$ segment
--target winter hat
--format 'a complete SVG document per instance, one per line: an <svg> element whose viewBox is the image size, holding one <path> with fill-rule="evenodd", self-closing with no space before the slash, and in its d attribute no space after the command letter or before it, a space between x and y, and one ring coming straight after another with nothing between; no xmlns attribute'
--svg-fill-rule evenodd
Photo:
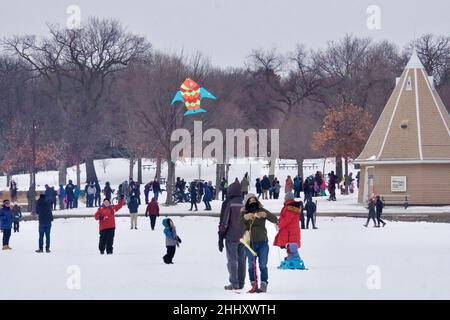
<svg viewBox="0 0 450 320"><path fill-rule="evenodd" d="M294 194L291 192L287 192L285 195L284 201L285 199L285 201L294 200L295 198Z"/></svg>
<svg viewBox="0 0 450 320"><path fill-rule="evenodd" d="M257 196L256 195L252 193L248 193L245 197L243 202L244 206L248 201L249 199L253 197L253 198L257 199ZM259 202L258 199L257 201Z"/></svg>

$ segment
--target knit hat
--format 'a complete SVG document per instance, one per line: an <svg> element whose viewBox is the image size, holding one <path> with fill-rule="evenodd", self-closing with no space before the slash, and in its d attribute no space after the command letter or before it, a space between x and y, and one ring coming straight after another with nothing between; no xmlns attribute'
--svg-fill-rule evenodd
<svg viewBox="0 0 450 320"><path fill-rule="evenodd" d="M287 192L285 195L284 201L285 199L285 201L294 200L295 198L294 194L291 192Z"/></svg>
<svg viewBox="0 0 450 320"><path fill-rule="evenodd" d="M245 205L248 201L249 199L253 197L253 198L257 199L257 196L256 195L252 193L248 193L245 197L243 202L244 206L245 206Z"/></svg>

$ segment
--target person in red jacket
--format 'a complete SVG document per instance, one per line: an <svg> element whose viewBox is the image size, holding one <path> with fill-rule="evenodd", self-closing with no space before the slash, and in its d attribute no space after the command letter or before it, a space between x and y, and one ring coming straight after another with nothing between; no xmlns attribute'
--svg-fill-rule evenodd
<svg viewBox="0 0 450 320"><path fill-rule="evenodd" d="M281 211L280 217L277 225L278 229L278 233L275 238L274 242L274 246L278 246L284 248L290 243L296 243L299 249L301 245L300 224L299 226L300 214L303 209L303 204L301 201L297 203L294 199L294 194L291 192L287 192L285 196L284 206Z"/></svg>
<svg viewBox="0 0 450 320"><path fill-rule="evenodd" d="M147 208L145 214L146 218L148 216L150 217L151 229L154 230L156 222L156 219L159 215L159 208L157 200L154 198L153 197L150 203L148 203Z"/></svg>
<svg viewBox="0 0 450 320"><path fill-rule="evenodd" d="M122 196L118 204L113 206L107 198L103 201L103 206L99 207L95 215L95 220L99 221L100 238L99 243L99 249L101 254L104 254L106 248L107 254L113 254L113 244L116 224L115 223L115 213L121 209L124 203L124 197Z"/></svg>

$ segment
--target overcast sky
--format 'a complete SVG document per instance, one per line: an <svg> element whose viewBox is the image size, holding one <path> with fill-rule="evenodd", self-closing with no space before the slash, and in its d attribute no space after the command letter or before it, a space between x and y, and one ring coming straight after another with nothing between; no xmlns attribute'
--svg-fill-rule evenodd
<svg viewBox="0 0 450 320"><path fill-rule="evenodd" d="M57 23L65 26L69 16L66 12L68 5L76 5L80 7L82 20L89 16L110 17L119 19L131 32L146 36L156 49L178 52L183 49L189 53L198 50L209 56L214 66L241 66L251 49L277 47L282 52L293 50L296 43L303 43L310 47L325 47L327 40L337 40L348 32L360 36L370 36L376 39L388 39L401 46L414 38L414 34L420 35L424 33L445 34L450 35L450 0L284 0L113 0L0 0L0 37L18 34L31 34L46 35L46 23ZM367 27L367 8L372 5L377 5L381 10L381 30L372 30Z"/></svg>

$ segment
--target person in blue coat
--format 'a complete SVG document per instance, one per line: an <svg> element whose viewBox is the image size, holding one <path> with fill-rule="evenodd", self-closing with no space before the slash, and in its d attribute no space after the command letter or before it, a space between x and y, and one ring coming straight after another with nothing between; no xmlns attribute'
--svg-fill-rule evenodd
<svg viewBox="0 0 450 320"><path fill-rule="evenodd" d="M73 204L73 208L78 208L78 200L80 193L80 189L78 185L75 185L74 193Z"/></svg>
<svg viewBox="0 0 450 320"><path fill-rule="evenodd" d="M66 194L63 184L61 184L59 190L58 189L59 204L60 210L66 209L65 208L64 202Z"/></svg>
<svg viewBox="0 0 450 320"><path fill-rule="evenodd" d="M206 207L205 209L206 211L210 211L211 209L210 201L212 200L212 192L210 187L209 187L207 182L205 182L203 186L204 186L203 191L204 191L203 198L203 202L204 202Z"/></svg>
<svg viewBox="0 0 450 320"><path fill-rule="evenodd" d="M13 249L9 246L9 243L11 235L11 231L13 223L13 213L10 207L10 201L8 200L4 200L3 203L3 207L0 211L0 228L3 232L3 239L2 243L3 245L2 250L9 250Z"/></svg>

